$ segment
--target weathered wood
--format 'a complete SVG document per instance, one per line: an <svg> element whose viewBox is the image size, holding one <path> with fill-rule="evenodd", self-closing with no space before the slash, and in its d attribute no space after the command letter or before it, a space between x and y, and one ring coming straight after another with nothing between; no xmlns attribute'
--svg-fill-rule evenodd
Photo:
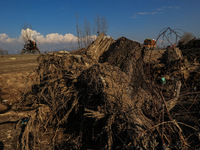
<svg viewBox="0 0 200 150"><path fill-rule="evenodd" d="M176 84L176 86L174 92L174 98L166 102L166 106L168 111L170 111L173 107L174 109L174 107L177 103L180 93L181 85L181 81L177 81Z"/></svg>
<svg viewBox="0 0 200 150"><path fill-rule="evenodd" d="M105 52L107 51L110 46L115 40L110 37L105 36L105 34L103 33L101 34L100 34L96 40L94 40L96 41L87 47L89 48L86 48L86 55L90 57L92 59L98 61L100 56Z"/></svg>
<svg viewBox="0 0 200 150"><path fill-rule="evenodd" d="M183 56L181 50L178 48L171 48L167 49L167 62L170 63L178 60L182 60L183 58Z"/></svg>

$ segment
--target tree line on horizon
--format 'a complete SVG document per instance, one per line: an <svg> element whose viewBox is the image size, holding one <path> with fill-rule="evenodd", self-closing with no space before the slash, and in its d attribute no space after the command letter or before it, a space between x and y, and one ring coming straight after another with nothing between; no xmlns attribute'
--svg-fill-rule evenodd
<svg viewBox="0 0 200 150"><path fill-rule="evenodd" d="M104 33L106 34L108 29L108 23L105 17L103 17L98 15L96 16L92 27L91 24L85 17L84 22L84 23L80 25L79 21L79 17L77 14L76 18L77 20L76 27L78 42L78 47L81 48L86 47L93 42L96 38L97 36L98 38L99 34Z"/></svg>
<svg viewBox="0 0 200 150"><path fill-rule="evenodd" d="M0 55L8 55L8 50L0 49Z"/></svg>

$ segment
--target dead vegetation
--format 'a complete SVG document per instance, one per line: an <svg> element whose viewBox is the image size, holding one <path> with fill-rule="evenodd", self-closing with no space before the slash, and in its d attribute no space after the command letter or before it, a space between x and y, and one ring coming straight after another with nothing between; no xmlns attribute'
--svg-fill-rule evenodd
<svg viewBox="0 0 200 150"><path fill-rule="evenodd" d="M56 53L42 54L38 59L39 65L36 78L37 82L33 85L31 90L23 95L19 102L12 107L12 111L26 111L27 113L17 121L16 128L21 131L17 143L17 149L121 149L194 149L199 147L199 116L198 118L200 100L199 96L200 84L198 76L200 75L199 64L188 61L179 49L168 49L159 62L152 64L144 62L141 56L142 50L141 44L122 37L115 41L101 34L96 41L84 49L70 53ZM161 77L165 77L166 82L162 82Z"/></svg>

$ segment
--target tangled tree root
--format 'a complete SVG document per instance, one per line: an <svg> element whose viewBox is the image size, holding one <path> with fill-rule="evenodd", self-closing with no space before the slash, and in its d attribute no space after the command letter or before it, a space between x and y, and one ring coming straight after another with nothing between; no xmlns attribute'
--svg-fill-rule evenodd
<svg viewBox="0 0 200 150"><path fill-rule="evenodd" d="M68 53L62 54L55 53L51 54L41 55L39 59L39 67L37 71L38 84L33 85L32 91L26 93L19 103L14 108L20 110L24 108L34 110L32 114L28 117L28 122L22 126L23 128L18 146L21 149L113 149L163 149L168 148L187 149L189 146L181 128L180 123L173 119L169 111L176 105L180 90L180 83L173 87L176 91L173 96L166 100L156 82L151 81L148 76L145 76L144 70L145 64L143 64L141 58L138 54L142 49L137 45L132 47L130 56L124 57L119 56L118 63L111 61L112 57L108 56L109 52L113 47L113 54L115 49L120 50L119 46L124 44L127 40L122 37L123 44L116 43L119 45L115 47L113 42L106 42L111 44L110 49L106 46L105 52L100 59L99 53L95 58L95 61L84 55L72 54ZM80 52L82 53L88 50L86 49ZM109 61L105 60L110 57ZM94 55L90 53L90 57ZM117 59L117 56L112 58ZM129 59L134 56L134 59ZM128 41L129 44L132 42Z"/></svg>

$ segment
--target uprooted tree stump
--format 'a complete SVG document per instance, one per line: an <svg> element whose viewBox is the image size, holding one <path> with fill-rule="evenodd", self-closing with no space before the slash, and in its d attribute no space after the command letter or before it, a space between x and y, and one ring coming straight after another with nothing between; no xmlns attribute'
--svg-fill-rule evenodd
<svg viewBox="0 0 200 150"><path fill-rule="evenodd" d="M178 99L180 87L178 88L171 101L166 101L159 89L155 84L145 78L142 60L140 56L142 49L140 44L124 38L119 38L116 42L101 35L94 43L87 48L75 53L66 53L62 54L56 53L41 55L38 60L39 64L37 72L38 83L33 86L32 91L25 93L23 97L19 103L15 105L15 111L24 109L33 111L28 118L28 123L23 127L18 145L19 149L80 149L152 149L171 148L175 147L180 148L187 148L187 144L181 129L176 121L171 118L169 112L174 106L174 98ZM100 44L101 50L96 47ZM93 53L92 48L97 48Z"/></svg>

